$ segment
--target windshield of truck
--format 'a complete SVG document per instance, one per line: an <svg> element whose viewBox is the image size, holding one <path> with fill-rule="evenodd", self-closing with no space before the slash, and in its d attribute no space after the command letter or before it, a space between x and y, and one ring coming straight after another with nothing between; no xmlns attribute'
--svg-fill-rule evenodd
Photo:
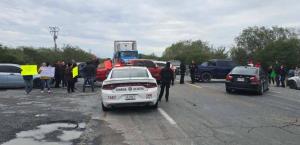
<svg viewBox="0 0 300 145"><path fill-rule="evenodd" d="M135 51L122 51L124 52L120 52L120 56L123 57L138 57L138 53Z"/></svg>

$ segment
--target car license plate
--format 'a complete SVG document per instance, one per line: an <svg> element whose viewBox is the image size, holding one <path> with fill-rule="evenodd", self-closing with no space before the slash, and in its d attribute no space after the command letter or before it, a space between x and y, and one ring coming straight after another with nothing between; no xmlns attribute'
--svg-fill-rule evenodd
<svg viewBox="0 0 300 145"><path fill-rule="evenodd" d="M125 100L135 100L136 99L136 95L126 95Z"/></svg>
<svg viewBox="0 0 300 145"><path fill-rule="evenodd" d="M245 80L244 78L237 78L237 81L242 82L246 81Z"/></svg>

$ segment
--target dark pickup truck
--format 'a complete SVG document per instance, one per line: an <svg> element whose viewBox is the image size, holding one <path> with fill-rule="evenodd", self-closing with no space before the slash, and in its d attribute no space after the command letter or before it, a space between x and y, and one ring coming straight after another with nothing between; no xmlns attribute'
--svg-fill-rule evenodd
<svg viewBox="0 0 300 145"><path fill-rule="evenodd" d="M213 59L206 62L204 62L200 65L198 65L197 69L195 74L196 80L205 82L209 82L212 79L225 79L227 74L237 65L231 60L215 59Z"/></svg>

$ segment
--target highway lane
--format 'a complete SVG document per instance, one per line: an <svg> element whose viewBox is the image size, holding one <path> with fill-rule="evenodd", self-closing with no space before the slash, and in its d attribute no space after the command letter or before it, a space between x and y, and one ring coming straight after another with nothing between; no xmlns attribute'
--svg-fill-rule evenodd
<svg viewBox="0 0 300 145"><path fill-rule="evenodd" d="M103 132L102 144L118 144L116 143L135 144L197 144L202 145L207 144L216 144L220 145L233 144L262 145L275 144L280 144L284 145L288 144L295 145L299 144L300 129L298 120L300 117L300 103L292 100L299 98L299 94L294 91L290 92L288 88L284 89L271 88L271 91L262 96L258 96L248 93L226 94L223 83L201 83L193 85L186 84L182 85L176 84L171 90L169 102L162 101L159 105L159 110L152 110L141 108L123 108L104 113L99 117L101 121L107 122L110 128L119 133L118 136L123 138L117 142L113 139L108 139L104 138L111 135ZM295 98L294 93L298 94Z"/></svg>
<svg viewBox="0 0 300 145"><path fill-rule="evenodd" d="M0 144L15 138L15 134L20 131L31 130L42 124L46 124L50 121L63 120L75 121L86 124L83 129L74 131L82 131L81 137L69 141L74 144L85 145L99 145L97 144L109 145L208 145L298 145L300 141L300 124L298 121L300 117L300 95L299 90L291 90L287 88L270 87L270 91L261 96L256 95L252 93L246 93L242 92L231 94L226 93L223 82L219 81L210 83L197 83L192 85L187 83L183 85L177 83L170 89L170 99L168 103L163 99L157 110L141 107L129 107L116 109L106 112L101 111L100 89L93 93L89 92L84 93L77 90L77 92L72 94L66 94L66 89L53 89L53 94L40 94L39 90L35 90L29 95L24 95L23 90L9 90L0 92L0 129L1 139L0 137ZM57 131L46 134L44 138L41 142L46 141L57 142L61 144L69 144L57 138L61 135ZM77 88L81 87L79 83Z"/></svg>

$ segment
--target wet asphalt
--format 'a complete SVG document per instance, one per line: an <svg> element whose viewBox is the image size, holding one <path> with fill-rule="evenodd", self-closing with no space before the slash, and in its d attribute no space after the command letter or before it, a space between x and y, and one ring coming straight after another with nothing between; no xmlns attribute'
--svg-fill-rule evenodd
<svg viewBox="0 0 300 145"><path fill-rule="evenodd" d="M49 124L55 122L86 123L79 138L70 140L71 144L84 144L96 145L100 144L115 145L121 144L127 145L229 145L299 145L300 141L300 90L293 90L286 88L279 88L271 86L269 91L261 96L245 92L237 92L233 94L227 94L225 90L223 81L215 81L211 83L198 83L194 85L187 84L181 85L177 82L170 90L170 99L168 103L163 99L158 109L154 110L146 107L133 107L119 108L106 112L101 111L100 90L99 86L95 92L88 91L84 93L81 90L81 84L77 83L77 91L72 94L67 94L64 88L53 89L53 93L49 94L46 93L42 94L38 90L34 90L30 95L25 95L25 92L21 89L0 90L0 144L4 143L16 138L18 133L23 131L36 129L40 125ZM48 142L55 142L63 144L67 142L60 140L58 131L53 131L45 136L41 141Z"/></svg>

